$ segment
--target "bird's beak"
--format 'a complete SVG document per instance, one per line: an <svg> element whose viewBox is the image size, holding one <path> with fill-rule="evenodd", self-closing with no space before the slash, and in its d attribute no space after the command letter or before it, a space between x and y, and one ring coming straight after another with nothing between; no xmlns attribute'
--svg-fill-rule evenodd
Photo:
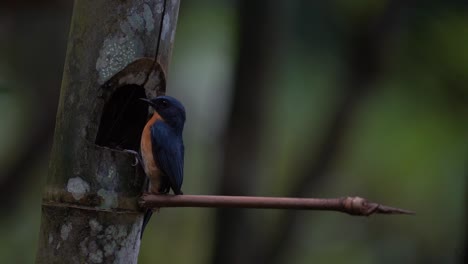
<svg viewBox="0 0 468 264"><path fill-rule="evenodd" d="M143 101L150 105L150 106L154 106L154 105L149 99L143 98L139 98L139 100Z"/></svg>

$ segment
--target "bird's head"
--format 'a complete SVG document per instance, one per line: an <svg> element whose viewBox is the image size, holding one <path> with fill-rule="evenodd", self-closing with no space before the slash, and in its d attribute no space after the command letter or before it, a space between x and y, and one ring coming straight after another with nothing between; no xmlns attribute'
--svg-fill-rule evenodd
<svg viewBox="0 0 468 264"><path fill-rule="evenodd" d="M176 99L172 97L168 96L159 96L152 99L141 98L139 99L149 104L164 120L167 124L175 129L182 131L185 121L186 117L185 110L184 106Z"/></svg>

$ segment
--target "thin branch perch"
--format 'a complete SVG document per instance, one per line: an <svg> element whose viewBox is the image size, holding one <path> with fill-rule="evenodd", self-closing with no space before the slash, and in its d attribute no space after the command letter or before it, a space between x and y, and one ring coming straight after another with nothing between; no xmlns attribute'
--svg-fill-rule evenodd
<svg viewBox="0 0 468 264"><path fill-rule="evenodd" d="M407 210L391 207L368 201L364 198L358 197L326 198L297 198L275 197L230 196L200 195L160 195L144 194L140 200L140 206L147 208L176 207L200 207L223 208L252 208L275 209L317 210L328 211L337 211L347 213L353 215L368 216L372 214L414 214L414 212Z"/></svg>

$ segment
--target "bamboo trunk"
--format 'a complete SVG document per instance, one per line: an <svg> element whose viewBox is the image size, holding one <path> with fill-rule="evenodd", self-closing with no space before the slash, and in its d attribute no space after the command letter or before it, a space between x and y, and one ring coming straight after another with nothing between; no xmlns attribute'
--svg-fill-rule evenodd
<svg viewBox="0 0 468 264"><path fill-rule="evenodd" d="M143 213L139 208L137 202L142 190L144 175L133 165L134 157L120 149L137 149L141 130L146 120L148 109L138 103L138 97L151 97L165 92L165 78L173 45L179 6L179 0L94 1L90 0L75 0L63 78L48 178L43 197L41 226L36 263L136 263L139 251L141 226Z"/></svg>

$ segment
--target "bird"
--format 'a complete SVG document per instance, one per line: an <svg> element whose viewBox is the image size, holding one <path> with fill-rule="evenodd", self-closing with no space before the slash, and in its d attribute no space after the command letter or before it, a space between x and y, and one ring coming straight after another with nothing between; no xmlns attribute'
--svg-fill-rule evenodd
<svg viewBox="0 0 468 264"><path fill-rule="evenodd" d="M148 189L150 193L157 194L167 194L171 189L175 195L182 195L183 193L181 189L183 181L184 165L184 146L182 134L186 118L185 108L176 98L169 96L158 96L151 99L139 98L148 104L154 111L153 115L147 122L141 134L140 150L142 166L149 181ZM151 209L146 211L143 222L141 237L145 228L150 219L153 211Z"/></svg>

